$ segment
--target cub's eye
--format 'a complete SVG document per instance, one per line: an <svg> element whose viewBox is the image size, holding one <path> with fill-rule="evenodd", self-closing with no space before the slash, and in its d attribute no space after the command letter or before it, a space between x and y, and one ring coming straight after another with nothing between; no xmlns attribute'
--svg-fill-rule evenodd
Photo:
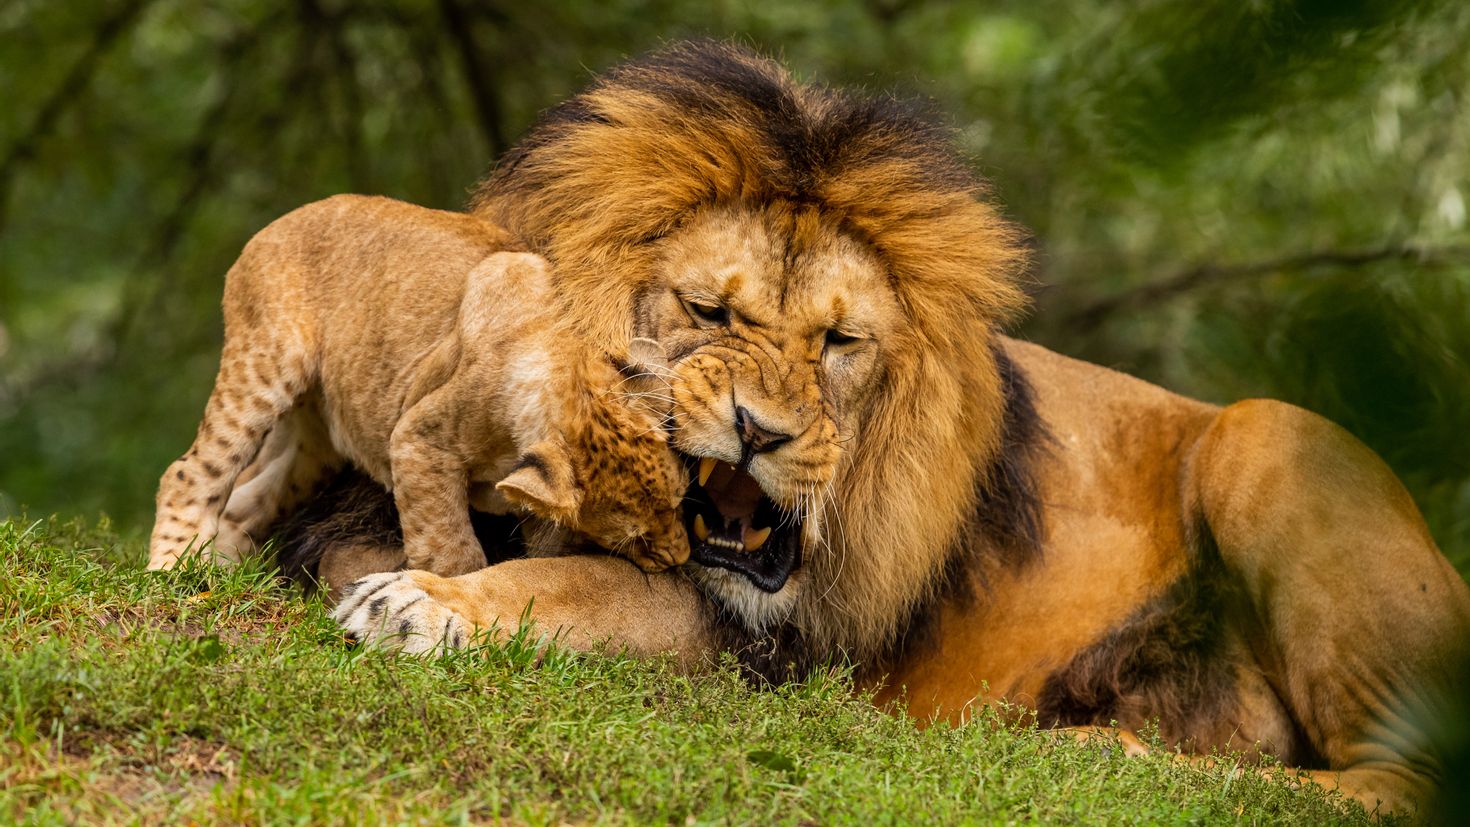
<svg viewBox="0 0 1470 827"><path fill-rule="evenodd" d="M844 333L836 329L829 329L825 335L825 341L826 345L834 347L839 347L852 344L859 341L860 337Z"/></svg>
<svg viewBox="0 0 1470 827"><path fill-rule="evenodd" d="M699 320L714 324L725 324L728 320L728 311L721 306L701 301L685 299L684 304L690 314Z"/></svg>

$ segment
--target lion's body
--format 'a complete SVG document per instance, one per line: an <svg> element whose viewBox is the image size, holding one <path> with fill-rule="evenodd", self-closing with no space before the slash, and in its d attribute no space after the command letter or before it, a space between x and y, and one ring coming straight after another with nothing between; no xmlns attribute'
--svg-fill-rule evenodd
<svg viewBox="0 0 1470 827"><path fill-rule="evenodd" d="M1371 808L1405 809L1422 800L1439 766L1423 738L1422 717L1448 690L1446 672L1470 633L1470 592L1439 553L1402 486L1370 451L1324 420L1281 403L1247 402L1220 409L998 335L1016 305L1017 235L1000 219L940 133L893 106L797 84L779 67L731 46L680 46L616 70L547 116L483 187L476 208L551 258L560 302L581 333L611 349L635 336L659 339L669 354L676 448L692 456L740 466L712 482L700 516L722 521L721 542L748 534L769 499L788 526L754 557L725 556L697 546L688 570L645 578L601 560L522 559L453 579L413 571L367 577L337 609L339 621L364 638L405 623L427 636L408 648L434 648L442 631L506 624L534 600L533 618L579 646L607 638L636 652L734 650L754 669L777 674L846 655L883 700L902 697L915 717L963 718L970 705L1000 698L1035 708L1043 726L1139 725L1152 718L1186 750L1261 749L1322 770ZM766 550L795 543L795 560Z"/></svg>
<svg viewBox="0 0 1470 827"><path fill-rule="evenodd" d="M494 514L522 505L656 571L683 560L688 550L677 506L688 477L662 433L660 408L630 401L621 389L627 380L606 356L566 335L549 299L551 287L544 259L514 248L506 232L472 216L434 211L383 198L340 196L295 210L255 236L227 277L223 304L226 334L220 373L193 447L163 474L149 566L170 566L189 545L213 539L215 552L228 558L249 549L262 530L325 476L347 461L395 493L409 565L443 574L462 574L485 565L468 516L469 504Z"/></svg>
<svg viewBox="0 0 1470 827"><path fill-rule="evenodd" d="M1045 505L1046 536L1037 560L1014 570L991 572L967 597L939 606L933 644L896 659L887 675L870 674L882 701L902 695L914 717L964 718L975 699L1004 698L1036 709L1042 726L1110 725L1133 729L1158 719L1163 737L1191 751L1267 751L1289 764L1344 771L1330 782L1372 807L1403 811L1430 794L1437 764L1426 725L1450 698L1452 675L1470 635L1470 590L1438 550L1407 493L1382 461L1343 430L1299 408L1262 399L1216 408L1174 395L1138 380L1029 345L1012 342L1007 348L1034 388L1036 409L1054 442L1039 463L1036 494Z"/></svg>

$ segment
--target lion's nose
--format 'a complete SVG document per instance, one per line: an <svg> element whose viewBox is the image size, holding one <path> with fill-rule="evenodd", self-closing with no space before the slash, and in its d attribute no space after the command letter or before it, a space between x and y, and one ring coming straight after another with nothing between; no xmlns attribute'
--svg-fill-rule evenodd
<svg viewBox="0 0 1470 827"><path fill-rule="evenodd" d="M792 440L792 435L770 430L759 424L746 408L737 405L735 421L737 433L743 444L756 454L771 451Z"/></svg>

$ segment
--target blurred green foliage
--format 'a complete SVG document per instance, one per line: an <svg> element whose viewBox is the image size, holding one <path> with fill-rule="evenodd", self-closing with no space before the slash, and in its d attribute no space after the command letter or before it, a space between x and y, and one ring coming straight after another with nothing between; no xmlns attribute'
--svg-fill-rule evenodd
<svg viewBox="0 0 1470 827"><path fill-rule="evenodd" d="M636 0L566 0L531 4L496 0L14 0L0 7L0 469L0 510L111 512L124 526L147 527L157 473L187 445L217 365L221 276L250 234L295 205L341 191L377 192L451 209L541 109L572 93L595 71L674 38L733 35L782 57L806 78L932 97L952 119L960 144L1035 238L1037 311L1022 335L1212 401L1274 395L1339 421L1385 456L1414 492L1447 554L1470 572L1470 261L1465 187L1470 166L1470 3L1357 0L936 2L827 0L797 4Z"/></svg>

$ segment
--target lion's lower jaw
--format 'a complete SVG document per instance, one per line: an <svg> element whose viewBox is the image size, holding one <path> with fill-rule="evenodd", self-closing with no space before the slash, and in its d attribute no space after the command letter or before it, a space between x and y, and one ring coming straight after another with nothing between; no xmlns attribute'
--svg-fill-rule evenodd
<svg viewBox="0 0 1470 827"><path fill-rule="evenodd" d="M790 618L803 591L805 572L799 569L792 572L784 586L776 593L768 593L753 585L744 575L723 569L703 566L691 562L687 565L696 584L715 603L733 615L748 632L761 633L773 628Z"/></svg>
<svg viewBox="0 0 1470 827"><path fill-rule="evenodd" d="M814 549L822 547L823 514L817 512L809 515L802 525L800 563L790 574L782 588L773 593L763 591L742 574L718 568L701 566L691 561L687 566L695 582L709 599L729 613L749 632L757 634L767 633L793 618L804 595L809 591L808 582L809 576L805 563Z"/></svg>

